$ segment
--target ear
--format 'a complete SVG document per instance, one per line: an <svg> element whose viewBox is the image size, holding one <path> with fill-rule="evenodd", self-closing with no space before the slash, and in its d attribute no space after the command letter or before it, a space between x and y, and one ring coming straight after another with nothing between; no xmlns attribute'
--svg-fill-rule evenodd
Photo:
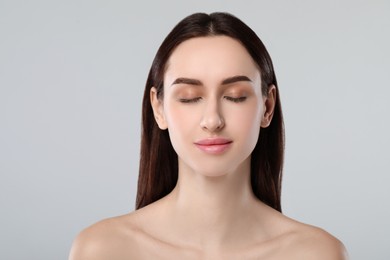
<svg viewBox="0 0 390 260"><path fill-rule="evenodd" d="M263 116L261 122L261 127L265 128L269 126L271 122L273 117L276 99L276 88L274 85L270 85L269 87L268 94L265 98L264 103L264 109Z"/></svg>
<svg viewBox="0 0 390 260"><path fill-rule="evenodd" d="M150 91L150 98L153 111L155 119L160 129L163 130L167 129L167 124L165 119L162 100L159 99L157 95L157 89L154 87L152 87Z"/></svg>

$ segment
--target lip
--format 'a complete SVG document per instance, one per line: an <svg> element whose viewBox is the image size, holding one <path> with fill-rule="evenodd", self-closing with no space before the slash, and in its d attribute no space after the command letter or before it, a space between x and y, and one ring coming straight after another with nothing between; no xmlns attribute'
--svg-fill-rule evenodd
<svg viewBox="0 0 390 260"><path fill-rule="evenodd" d="M194 142L194 143L199 149L209 154L220 154L226 151L231 145L233 141L229 139L223 138L207 138Z"/></svg>

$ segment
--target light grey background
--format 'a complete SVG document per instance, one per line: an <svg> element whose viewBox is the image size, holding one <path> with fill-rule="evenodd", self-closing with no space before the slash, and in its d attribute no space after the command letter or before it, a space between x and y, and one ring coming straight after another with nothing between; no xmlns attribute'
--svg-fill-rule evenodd
<svg viewBox="0 0 390 260"><path fill-rule="evenodd" d="M139 156L141 99L148 70L157 49L164 37L180 19L193 12L228 11L236 15L256 31L267 47L273 59L279 83L285 118L287 143L283 193L284 214L304 222L322 227L342 240L348 249L352 259L390 259L388 234L390 214L388 199L390 195L389 159L390 35L390 1L145 1L141 3L128 1L10 1L0 0L0 255L0 259L66 259L73 239L81 229L103 218L127 213L134 209Z"/></svg>

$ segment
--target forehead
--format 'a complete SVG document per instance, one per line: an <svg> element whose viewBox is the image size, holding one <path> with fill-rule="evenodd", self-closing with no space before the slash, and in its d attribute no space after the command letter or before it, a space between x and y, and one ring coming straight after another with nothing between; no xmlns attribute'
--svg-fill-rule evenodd
<svg viewBox="0 0 390 260"><path fill-rule="evenodd" d="M227 36L208 36L189 39L180 44L172 53L168 61L165 75L165 79L169 81L170 78L187 76L207 80L215 80L236 75L246 75L253 78L259 77L259 71L255 63L250 55L243 45L239 41Z"/></svg>

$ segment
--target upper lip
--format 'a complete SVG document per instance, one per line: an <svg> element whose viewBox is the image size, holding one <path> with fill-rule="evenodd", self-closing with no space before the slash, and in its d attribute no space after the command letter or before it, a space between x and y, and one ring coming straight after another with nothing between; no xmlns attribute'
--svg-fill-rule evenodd
<svg viewBox="0 0 390 260"><path fill-rule="evenodd" d="M232 142L232 140L224 138L218 137L216 138L208 138L196 141L195 144L200 145L218 145L227 144Z"/></svg>

